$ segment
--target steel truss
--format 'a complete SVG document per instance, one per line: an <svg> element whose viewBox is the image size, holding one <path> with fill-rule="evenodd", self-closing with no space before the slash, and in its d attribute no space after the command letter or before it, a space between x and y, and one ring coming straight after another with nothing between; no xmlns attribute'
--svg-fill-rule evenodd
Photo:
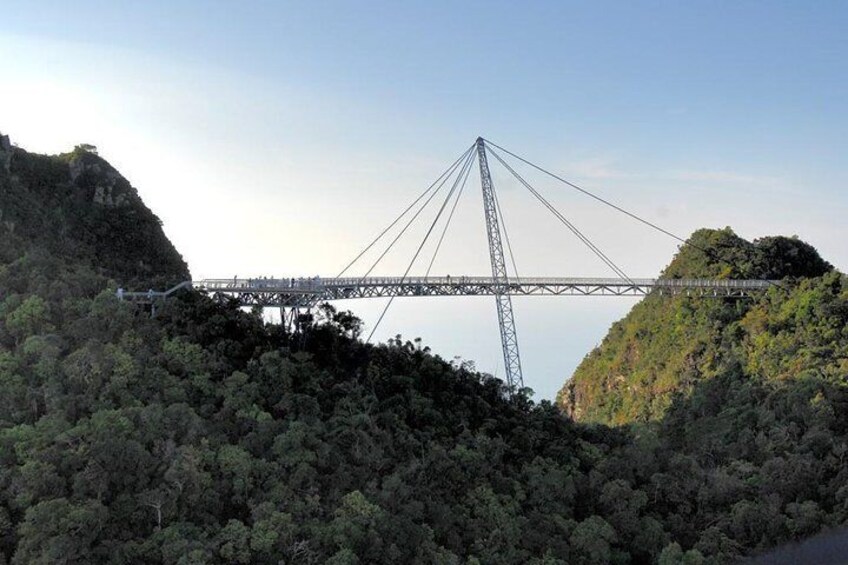
<svg viewBox="0 0 848 565"><path fill-rule="evenodd" d="M324 302L353 299L388 297L479 296L496 296L501 293L510 296L633 296L638 297L651 295L707 297L745 298L764 291L779 282L759 280L659 279L643 279L530 277L512 278L506 283L494 277L478 276L454 277L392 277L296 279L293 285L291 279L209 279L191 282L190 286L211 296L235 300L242 306L309 308ZM165 292L122 293L124 299L147 302L168 296Z"/></svg>

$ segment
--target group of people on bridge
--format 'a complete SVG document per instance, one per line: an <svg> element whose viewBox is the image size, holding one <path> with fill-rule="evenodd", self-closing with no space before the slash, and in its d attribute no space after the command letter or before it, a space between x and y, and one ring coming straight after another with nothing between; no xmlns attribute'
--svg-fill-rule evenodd
<svg viewBox="0 0 848 565"><path fill-rule="evenodd" d="M238 279L238 276L234 276L232 286L236 288L278 288L282 287L289 288L315 288L321 286L321 276L312 277L286 278L278 279L271 277L250 278L245 280Z"/></svg>

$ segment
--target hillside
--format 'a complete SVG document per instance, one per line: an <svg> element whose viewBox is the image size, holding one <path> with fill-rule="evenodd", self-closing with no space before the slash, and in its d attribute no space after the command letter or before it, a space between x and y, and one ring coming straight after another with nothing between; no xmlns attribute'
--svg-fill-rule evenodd
<svg viewBox="0 0 848 565"><path fill-rule="evenodd" d="M800 336L801 331L820 332L838 323L812 307L827 298L838 301L839 277L811 246L795 238L769 237L752 242L741 239L729 229L697 231L660 276L666 278L752 278L785 281L757 300L650 296L638 303L624 319L614 324L600 346L586 357L558 395L557 403L574 419L615 425L656 420L662 417L677 394L689 394L698 383L738 369L748 377L768 379L788 379L836 361L842 352L836 336ZM786 328L786 318L803 314L788 314L789 308L801 304L810 309L800 328ZM812 358L802 358L814 350L819 354ZM787 346L783 351L775 340Z"/></svg>
<svg viewBox="0 0 848 565"><path fill-rule="evenodd" d="M132 287L145 288L149 285L162 286L190 279L187 266L165 235L158 218L144 205L135 189L89 145L81 145L69 153L52 156L33 154L12 145L8 137L0 134L0 258L7 263L27 253L42 251L91 266L97 272Z"/></svg>
<svg viewBox="0 0 848 565"><path fill-rule="evenodd" d="M510 395L501 381L440 359L417 340L365 345L359 338L360 322L352 314L324 307L302 320L303 332L293 335L253 314L188 291L170 299L154 318L115 297L114 279L183 277L185 267L135 193L108 193L99 181L68 180L71 158L34 156L14 148L0 196L5 203L29 199L15 214L0 262L0 564L104 563L557 564L723 563L848 523L848 433L845 353L848 283L800 242L779 238L754 245L757 268L802 274L818 267L823 273L746 306L715 301L707 308L732 309L739 329L718 331L730 347L716 349L715 376L695 379L644 424L614 428L576 423L549 402L535 403L522 394ZM86 235L117 229L130 241L144 243L126 257ZM668 269L671 276L710 262L683 252ZM36 230L28 221L40 221L30 209L54 214L55 224ZM82 158L106 170L98 156L80 148ZM127 214L148 218L130 225L113 221ZM726 232L703 232L703 237L735 240ZM783 378L752 378L758 371ZM766 353L739 357L746 348Z"/></svg>

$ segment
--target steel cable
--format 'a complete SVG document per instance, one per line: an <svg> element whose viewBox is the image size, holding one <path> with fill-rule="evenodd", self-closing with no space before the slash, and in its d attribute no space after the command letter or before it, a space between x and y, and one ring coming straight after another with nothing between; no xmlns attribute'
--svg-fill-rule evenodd
<svg viewBox="0 0 848 565"><path fill-rule="evenodd" d="M431 191L442 178L455 168L456 165L463 160L474 147L473 144L458 158L419 196L360 253L335 277L339 278L346 272L366 253L388 232L423 198Z"/></svg>
<svg viewBox="0 0 848 565"><path fill-rule="evenodd" d="M700 246L630 212L583 188L504 148L489 140L483 140L486 144L495 147L518 160L582 193L617 211L626 215L651 228L680 242L704 253L711 258L720 261L725 262L736 268L742 275L746 272L735 261L719 257L714 251ZM782 286L774 281L762 278L755 278L754 280L767 281L770 285L777 286Z"/></svg>
<svg viewBox="0 0 848 565"><path fill-rule="evenodd" d="M500 220L500 224L502 227L512 265L516 278L520 278L517 270L517 266L507 229L506 224L493 183L492 188L492 193L495 204L496 211Z"/></svg>
<svg viewBox="0 0 848 565"><path fill-rule="evenodd" d="M440 249L455 212L459 201L464 191L472 166L470 160L465 171L463 180L459 191L452 207L437 245L426 272L425 277L429 276L436 257ZM464 173L460 173L461 176Z"/></svg>
<svg viewBox="0 0 848 565"><path fill-rule="evenodd" d="M383 252L360 279L366 278L390 251L394 245L402 236L433 199L441 190L445 184L453 175L460 161L456 161L449 170L448 175L443 178L436 189L430 195L424 203L406 224ZM462 155L467 159L472 155L473 146Z"/></svg>
<svg viewBox="0 0 848 565"><path fill-rule="evenodd" d="M605 254L586 236L573 224L566 218L546 199L519 174L508 164L490 146L489 150L496 159L556 217L597 256L620 277L632 283L632 279Z"/></svg>
<svg viewBox="0 0 848 565"><path fill-rule="evenodd" d="M458 181L463 172L460 172L457 178L430 226L417 250L400 280L401 286L409 273L441 216L456 189ZM394 294L389 300L367 338L366 343L369 343L384 317L394 300ZM466 168L473 158L473 154L469 152L461 171Z"/></svg>

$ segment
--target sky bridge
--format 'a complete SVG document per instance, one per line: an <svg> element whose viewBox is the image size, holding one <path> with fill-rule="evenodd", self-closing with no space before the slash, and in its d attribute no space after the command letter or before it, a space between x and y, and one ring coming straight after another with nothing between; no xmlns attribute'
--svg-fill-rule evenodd
<svg viewBox="0 0 848 565"><path fill-rule="evenodd" d="M187 281L165 291L129 292L118 290L119 298L155 305L183 288L192 288L220 300L234 300L242 307L278 307L289 312L288 320L297 319L297 312L330 301L371 298L388 299L367 340L371 338L396 297L493 296L496 303L507 383L515 387L523 387L523 381L512 298L518 296L687 296L743 299L762 292L779 283L773 280L668 278L662 279L632 278L600 249L507 161L527 166L646 226L704 254L712 261L732 266L736 272L746 272L726 257L717 256L715 251L702 247L620 207L492 142L479 137L451 165L335 277L253 278L230 278ZM489 156L493 157L549 212L615 275L610 278L544 277L520 277L489 168ZM475 161L479 169L492 275L488 276L430 276ZM446 185L448 193L441 201L423 239L401 276L372 276L373 271ZM361 276L344 276L370 252L378 256ZM431 249L430 262L418 261L429 241ZM380 241L389 241L381 253L375 247ZM413 275L412 270L418 264L424 275ZM437 227L441 228L441 237L434 237Z"/></svg>

